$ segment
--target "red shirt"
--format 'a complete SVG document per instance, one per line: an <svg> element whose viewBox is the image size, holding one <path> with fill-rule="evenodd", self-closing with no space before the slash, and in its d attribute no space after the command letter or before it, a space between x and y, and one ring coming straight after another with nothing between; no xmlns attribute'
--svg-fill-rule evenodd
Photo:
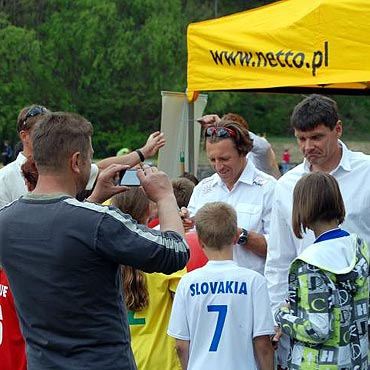
<svg viewBox="0 0 370 370"><path fill-rule="evenodd" d="M154 228L159 225L159 218L155 218L150 221L149 222L147 226L150 228Z"/></svg>
<svg viewBox="0 0 370 370"><path fill-rule="evenodd" d="M1 370L27 370L25 348L25 343L19 327L18 318L15 309L13 297L10 291L8 281L4 271L0 267L0 366Z"/></svg>
<svg viewBox="0 0 370 370"><path fill-rule="evenodd" d="M194 230L185 234L185 238L189 246L190 250L190 258L186 266L188 272L201 267L205 265L208 261L208 259L201 248L199 244L197 234Z"/></svg>
<svg viewBox="0 0 370 370"><path fill-rule="evenodd" d="M288 163L290 163L290 154L288 152L284 152L282 156L282 158L283 162Z"/></svg>

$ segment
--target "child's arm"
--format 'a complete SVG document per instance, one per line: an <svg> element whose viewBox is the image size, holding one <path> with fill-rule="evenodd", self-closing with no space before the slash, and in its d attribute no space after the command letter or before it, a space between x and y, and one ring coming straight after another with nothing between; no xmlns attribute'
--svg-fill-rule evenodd
<svg viewBox="0 0 370 370"><path fill-rule="evenodd" d="M268 335L261 336L255 337L253 341L254 351L259 370L273 370L274 366L274 350L271 343L270 336Z"/></svg>
<svg viewBox="0 0 370 370"><path fill-rule="evenodd" d="M189 345L190 341L184 340L176 339L176 347L177 353L179 357L182 368L182 370L186 370L188 365L189 353Z"/></svg>
<svg viewBox="0 0 370 370"><path fill-rule="evenodd" d="M308 264L303 264L296 282L295 291L299 296L293 294L292 299L298 301L297 306L297 312L292 312L290 308L286 306L282 306L276 311L275 316L276 321L282 329L283 332L291 337L303 342L314 344L322 343L328 340L334 331L332 327L334 320L333 315L331 290L326 282L324 274L317 268L308 268ZM309 281L320 281L321 283L319 296L315 297L315 292L310 290L310 287L315 285L306 283Z"/></svg>

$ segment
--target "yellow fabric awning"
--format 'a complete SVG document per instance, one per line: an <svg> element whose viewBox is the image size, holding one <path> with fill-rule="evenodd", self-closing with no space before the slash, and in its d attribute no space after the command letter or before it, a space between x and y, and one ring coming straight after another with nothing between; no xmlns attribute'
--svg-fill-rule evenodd
<svg viewBox="0 0 370 370"><path fill-rule="evenodd" d="M369 84L370 78L370 0L284 0L266 6L216 19L190 24L187 32L188 54L187 77L187 87L190 98L196 91L233 90L275 90L280 88L284 91L301 89L307 91L320 89L357 91L362 94L370 94Z"/></svg>

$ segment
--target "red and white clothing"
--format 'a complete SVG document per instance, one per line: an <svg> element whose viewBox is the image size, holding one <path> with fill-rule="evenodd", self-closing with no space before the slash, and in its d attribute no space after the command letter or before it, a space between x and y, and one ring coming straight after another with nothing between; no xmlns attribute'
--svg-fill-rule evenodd
<svg viewBox="0 0 370 370"><path fill-rule="evenodd" d="M0 268L0 366L1 370L27 370L25 350L25 344L19 327L18 318L15 309L13 297L10 290L8 281L4 270Z"/></svg>

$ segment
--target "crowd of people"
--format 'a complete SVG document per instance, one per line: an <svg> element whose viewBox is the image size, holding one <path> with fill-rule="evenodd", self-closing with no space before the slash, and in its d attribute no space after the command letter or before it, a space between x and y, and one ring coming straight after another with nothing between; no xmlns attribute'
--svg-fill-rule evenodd
<svg viewBox="0 0 370 370"><path fill-rule="evenodd" d="M349 150L340 139L343 129L336 102L329 97L313 94L304 98L293 110L291 124L304 159L297 167L279 172L274 151L268 141L250 132L247 121L236 113L206 115L199 119L204 137L204 149L215 174L200 181L190 173L172 180L162 171L144 163L165 145L164 133L152 133L142 148L92 164L92 124L77 114L51 111L40 105L26 106L18 115L17 128L23 148L15 160L0 170L0 324L0 367L4 370L75 369L183 370L212 369L280 370L287 369L369 369L369 284L370 194L365 185L370 173L370 156ZM117 186L118 173L135 166L141 187ZM289 165L290 155L286 150L282 160Z"/></svg>

